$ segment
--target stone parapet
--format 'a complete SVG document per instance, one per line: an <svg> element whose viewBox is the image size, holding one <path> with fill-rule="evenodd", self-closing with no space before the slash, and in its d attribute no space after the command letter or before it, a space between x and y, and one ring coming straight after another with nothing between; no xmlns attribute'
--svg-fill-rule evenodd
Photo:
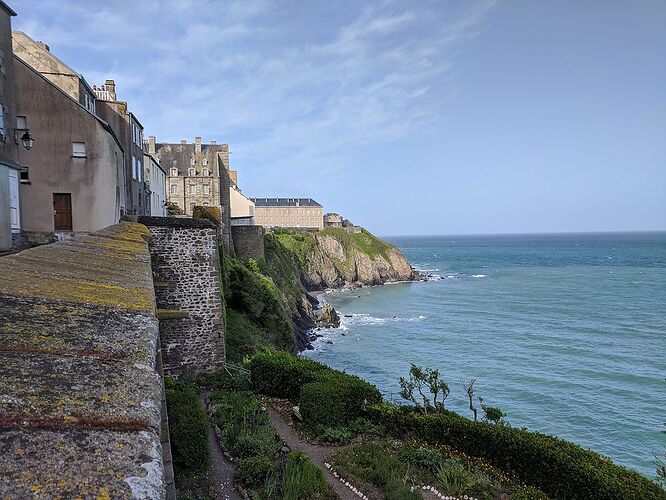
<svg viewBox="0 0 666 500"><path fill-rule="evenodd" d="M0 446L0 498L164 498L167 494L165 479L173 474L165 471L160 435L164 420L161 414L162 381L156 364L159 334L148 244L149 230L143 225L124 222L90 235L84 235L0 258Z"/></svg>

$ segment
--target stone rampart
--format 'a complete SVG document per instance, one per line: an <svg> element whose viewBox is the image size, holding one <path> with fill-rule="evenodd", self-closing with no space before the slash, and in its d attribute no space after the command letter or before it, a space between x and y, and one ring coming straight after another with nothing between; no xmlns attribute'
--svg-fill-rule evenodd
<svg viewBox="0 0 666 500"><path fill-rule="evenodd" d="M256 225L239 225L237 226L231 226L233 246L237 257L244 261L250 258L257 260L265 259L264 234L264 227Z"/></svg>
<svg viewBox="0 0 666 500"><path fill-rule="evenodd" d="M163 385L157 366L158 332L147 228L138 224L120 223L91 235L83 235L0 258L0 477L0 498L160 498L173 496L173 475L168 458L164 459L161 435L165 435L162 414Z"/></svg>
<svg viewBox="0 0 666 500"><path fill-rule="evenodd" d="M223 366L225 359L223 312L222 308L218 226L205 219L195 219L160 217L136 217L137 221L148 226L151 235L150 246L155 292L160 323L160 339L163 365L165 374L177 377L194 378L200 374L214 371Z"/></svg>

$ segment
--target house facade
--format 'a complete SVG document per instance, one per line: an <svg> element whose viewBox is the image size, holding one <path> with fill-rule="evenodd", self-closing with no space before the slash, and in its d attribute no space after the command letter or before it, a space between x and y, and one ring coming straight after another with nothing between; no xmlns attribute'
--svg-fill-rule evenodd
<svg viewBox="0 0 666 500"><path fill-rule="evenodd" d="M329 227L343 227L343 219L339 214L335 213L326 213L323 220L324 226Z"/></svg>
<svg viewBox="0 0 666 500"><path fill-rule="evenodd" d="M122 145L125 153L125 176L126 180L125 195L127 202L124 213L130 215L151 215L151 200L152 196L144 175L144 128L136 116L130 111L127 102L117 100L115 80L106 80L104 85L93 87L97 100L96 104L97 114L111 126Z"/></svg>
<svg viewBox="0 0 666 500"><path fill-rule="evenodd" d="M21 161L26 170L20 186L22 234L29 243L43 243L72 232L92 232L117 222L125 205L124 185L123 148L110 126L72 95L64 90L16 54L13 63L17 86L16 113L35 139L32 150L21 152Z"/></svg>
<svg viewBox="0 0 666 500"><path fill-rule="evenodd" d="M155 158L150 154L144 153L143 159L144 171L144 176L150 195L150 216L167 216L166 203L167 199L166 194L166 173L161 167Z"/></svg>
<svg viewBox="0 0 666 500"><path fill-rule="evenodd" d="M11 24L11 17L17 15L10 7L0 0L0 252L10 250L13 246L13 241L21 228L19 181L21 168L19 163L20 146L22 131L17 128L16 107L17 86L13 66Z"/></svg>
<svg viewBox="0 0 666 500"><path fill-rule="evenodd" d="M275 227L296 228L319 229L323 229L323 206L311 198L250 198L255 205L255 219L257 224L269 228Z"/></svg>
<svg viewBox="0 0 666 500"><path fill-rule="evenodd" d="M231 185L229 190L230 194L230 222L232 226L245 225L255 225L255 206L253 202L243 194L237 183L238 178L237 171L232 170L230 172Z"/></svg>

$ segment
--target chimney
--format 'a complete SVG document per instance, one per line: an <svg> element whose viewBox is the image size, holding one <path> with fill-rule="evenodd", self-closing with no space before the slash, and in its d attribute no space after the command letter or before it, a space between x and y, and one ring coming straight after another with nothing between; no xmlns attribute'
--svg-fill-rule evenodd
<svg viewBox="0 0 666 500"><path fill-rule="evenodd" d="M222 150L221 153L222 158L225 168L229 169L229 155L228 144L222 144L221 147Z"/></svg>
<svg viewBox="0 0 666 500"><path fill-rule="evenodd" d="M215 145L217 144L216 140L211 140L210 143L211 145Z"/></svg>
<svg viewBox="0 0 666 500"><path fill-rule="evenodd" d="M111 79L107 79L105 82L105 87L109 94L112 101L116 101L117 100L116 95L116 88L115 81Z"/></svg>
<svg viewBox="0 0 666 500"><path fill-rule="evenodd" d="M152 155L156 154L156 150L155 146L156 140L155 136L149 136L148 139L148 153Z"/></svg>
<svg viewBox="0 0 666 500"><path fill-rule="evenodd" d="M229 172L230 178L233 184L237 186L237 171L235 170L230 170Z"/></svg>
<svg viewBox="0 0 666 500"><path fill-rule="evenodd" d="M180 144L184 145L188 143L187 142L186 140L180 140Z"/></svg>
<svg viewBox="0 0 666 500"><path fill-rule="evenodd" d="M201 151L201 137L195 137L195 151L196 153L200 153Z"/></svg>

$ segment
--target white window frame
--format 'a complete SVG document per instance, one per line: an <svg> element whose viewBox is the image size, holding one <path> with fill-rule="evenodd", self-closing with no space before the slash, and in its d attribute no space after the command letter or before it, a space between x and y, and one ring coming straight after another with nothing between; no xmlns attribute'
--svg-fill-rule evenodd
<svg viewBox="0 0 666 500"><path fill-rule="evenodd" d="M190 177L196 176L196 170L193 168L189 168L188 172L188 176L192 176Z"/></svg>
<svg viewBox="0 0 666 500"><path fill-rule="evenodd" d="M208 185L203 185L203 194L205 195L209 195L210 193L210 186Z"/></svg>
<svg viewBox="0 0 666 500"><path fill-rule="evenodd" d="M190 195L196 195L196 185L194 184L192 184L188 187L190 187Z"/></svg>
<svg viewBox="0 0 666 500"><path fill-rule="evenodd" d="M28 129L27 122L27 117L23 115L17 115L16 120L17 118L17 122L16 129L19 130L26 130Z"/></svg>
<svg viewBox="0 0 666 500"><path fill-rule="evenodd" d="M209 176L210 174L210 172L208 168L203 168L202 171L202 175L205 176Z"/></svg>
<svg viewBox="0 0 666 500"><path fill-rule="evenodd" d="M86 158L87 156L86 144L85 142L81 142L73 141L72 144L72 157L79 158Z"/></svg>
<svg viewBox="0 0 666 500"><path fill-rule="evenodd" d="M204 166L208 164L208 162L207 158L203 158L202 161L202 165L204 165Z"/></svg>
<svg viewBox="0 0 666 500"><path fill-rule="evenodd" d="M136 180L137 178L136 158L133 155L132 157L131 166L131 170L132 178Z"/></svg>
<svg viewBox="0 0 666 500"><path fill-rule="evenodd" d="M178 194L178 185L176 184L171 184L170 187L170 194L174 195L177 194Z"/></svg>
<svg viewBox="0 0 666 500"><path fill-rule="evenodd" d="M171 168L171 176L178 176L178 169L176 168Z"/></svg>

